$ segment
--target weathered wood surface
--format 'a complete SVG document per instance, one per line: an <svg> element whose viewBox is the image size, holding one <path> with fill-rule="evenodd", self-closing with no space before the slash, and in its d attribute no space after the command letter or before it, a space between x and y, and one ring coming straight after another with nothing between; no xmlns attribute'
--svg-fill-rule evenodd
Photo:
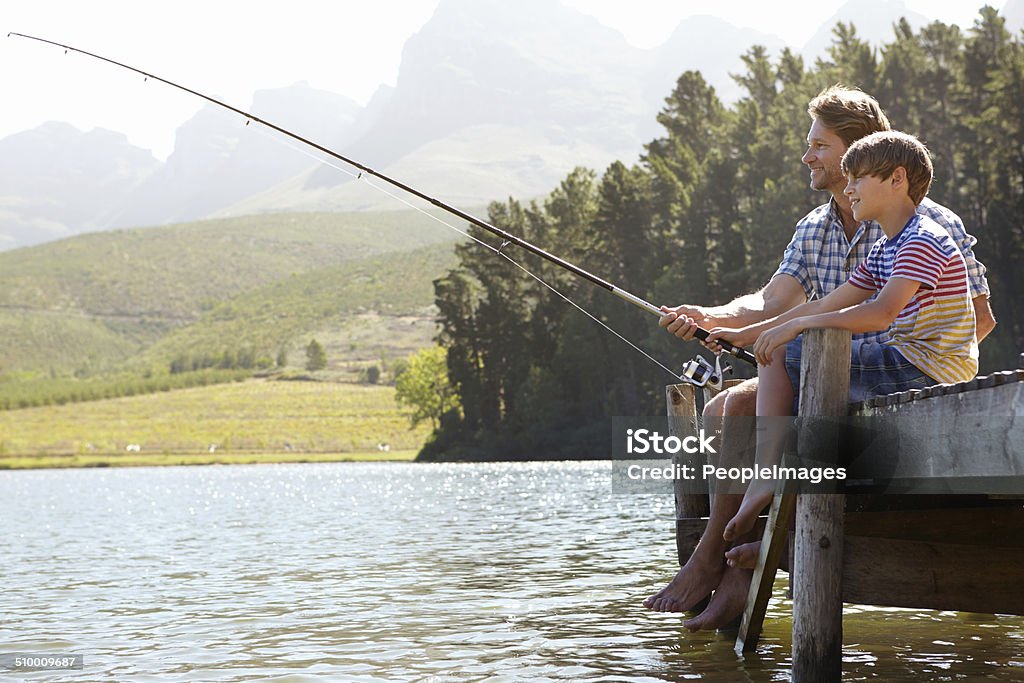
<svg viewBox="0 0 1024 683"><path fill-rule="evenodd" d="M922 389L875 397L851 406L851 413L856 414L866 414L876 409L903 405L925 399L972 392L978 389L990 388L1012 383L1024 381L1024 369L1019 369L998 372L978 377L968 382L953 384L942 384Z"/></svg>
<svg viewBox="0 0 1024 683"><path fill-rule="evenodd" d="M767 519L761 543L759 559L753 575L735 644L735 651L740 654L754 650L762 632L764 620L773 589L774 580L784 552L788 546L789 529L794 517L796 506L796 493L791 491L782 491L775 494Z"/></svg>
<svg viewBox="0 0 1024 683"><path fill-rule="evenodd" d="M979 508L892 510L843 514L845 496L802 494L796 504L796 529L790 549L794 596L793 681L837 681L841 680L842 601L865 604L995 613L1024 614L1024 511L1018 504ZM1024 474L1024 370L1001 372L958 385L945 385L872 399L848 406L849 334L836 330L818 330L806 334L802 370L800 415L905 418L907 423L918 422L898 444L907 451L889 474L908 480L950 477L1009 481ZM776 496L772 509L736 648L738 652L755 647L764 617L758 603L767 601L787 536L783 496ZM704 527L704 520L693 520L678 528L692 551ZM829 453L820 442L812 447L801 443L800 452ZM800 430L820 440L821 428ZM1024 491L1006 491L1000 498L1015 498ZM959 501L985 497L957 496Z"/></svg>
<svg viewBox="0 0 1024 683"><path fill-rule="evenodd" d="M669 433L679 438L698 434L699 428L699 418L697 409L696 388L691 383L666 386L666 395L667 413L669 417ZM675 506L675 516L677 520L692 518L708 517L709 512L708 494L696 494L686 491L681 480L676 480L674 484ZM672 462L679 463L683 460L677 455ZM681 562L686 562L681 553L680 555ZM677 532L677 547L679 547L679 536Z"/></svg>
<svg viewBox="0 0 1024 683"><path fill-rule="evenodd" d="M943 485L957 492L975 491L1007 494L1024 493L1024 380L1024 370L1007 373L999 373L964 384L935 387L947 393L922 391L920 397L911 397L914 392L886 397L883 405L860 404L855 410L855 422L882 435L876 447L853 462L855 478L860 467L869 474L882 471L887 479L905 480L944 479L946 484L922 484L922 490L941 492ZM898 402L905 395L908 401Z"/></svg>
<svg viewBox="0 0 1024 683"><path fill-rule="evenodd" d="M1019 590L1024 581L1024 506L1003 504L996 507L975 507L952 509L893 510L877 512L847 512L842 588L844 602L890 606L993 613L1024 614L1024 591Z"/></svg>
<svg viewBox="0 0 1024 683"><path fill-rule="evenodd" d="M844 496L836 494L802 494L797 499L793 582L793 679L796 683L840 681L842 669L842 618L841 579L842 575ZM805 332L802 352L799 415L805 419L820 416L845 416L848 412L851 335L846 330L822 329ZM830 445L838 451L838 431L830 433L816 426L812 429L802 428L799 435L798 453L828 453ZM827 440L831 443L807 443L808 439Z"/></svg>
<svg viewBox="0 0 1024 683"><path fill-rule="evenodd" d="M845 541L842 580L842 599L850 603L988 613L1024 614L1024 593L1020 587L1024 581L1024 548L928 542L847 535Z"/></svg>
<svg viewBox="0 0 1024 683"><path fill-rule="evenodd" d="M1024 506L1017 504L1006 505L1001 503L997 506L941 509L894 510L874 512L846 512L844 530L848 537L899 539L927 543L951 543L981 546L1024 548Z"/></svg>

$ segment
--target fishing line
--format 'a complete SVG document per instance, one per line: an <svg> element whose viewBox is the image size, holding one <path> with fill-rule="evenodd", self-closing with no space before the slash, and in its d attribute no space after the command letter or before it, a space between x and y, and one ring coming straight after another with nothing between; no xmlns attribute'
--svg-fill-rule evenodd
<svg viewBox="0 0 1024 683"><path fill-rule="evenodd" d="M411 202L407 199L392 192L387 188L373 182L362 173L356 173L319 156L306 149L274 135L260 126L257 131L268 139L343 173L358 181L362 181L370 187L441 224L505 259L572 306L676 379L682 381L689 381L683 376L675 372L577 303L569 297L504 252L501 247L496 247L474 236Z"/></svg>

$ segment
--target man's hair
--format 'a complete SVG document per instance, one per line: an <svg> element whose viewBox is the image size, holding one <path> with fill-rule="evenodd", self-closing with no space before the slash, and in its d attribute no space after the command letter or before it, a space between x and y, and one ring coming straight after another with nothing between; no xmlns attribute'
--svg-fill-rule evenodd
<svg viewBox="0 0 1024 683"><path fill-rule="evenodd" d="M854 142L845 153L841 161L841 169L847 176L860 177L870 176L888 179L899 166L905 168L908 184L908 195L916 206L926 195L932 181L933 167L929 151L917 138L906 133L895 131L886 131L874 133Z"/></svg>
<svg viewBox="0 0 1024 683"><path fill-rule="evenodd" d="M820 120L823 125L835 133L849 146L855 141L872 133L891 130L889 121L876 100L862 91L849 88L840 84L836 84L821 91L808 105L808 114L815 120Z"/></svg>

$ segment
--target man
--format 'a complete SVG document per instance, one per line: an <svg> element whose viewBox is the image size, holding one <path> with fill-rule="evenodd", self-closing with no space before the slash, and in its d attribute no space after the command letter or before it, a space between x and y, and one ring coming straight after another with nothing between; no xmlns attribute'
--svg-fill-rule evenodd
<svg viewBox="0 0 1024 683"><path fill-rule="evenodd" d="M839 161L853 142L872 133L890 130L889 122L876 101L865 93L838 85L825 89L809 103L808 112L812 120L802 161L810 170L810 187L830 193L830 199L800 220L775 274L762 290L717 307L686 305L669 308L659 324L683 340L691 340L697 327L743 327L772 318L810 299L821 298L841 285L866 257L872 245L882 236L881 228L874 221L859 222L854 218ZM729 623L743 611L751 576L750 566L756 558L756 544L750 535L732 539L733 548L722 536L741 504L742 494L715 495L707 527L691 557L664 589L646 599L643 605L656 611L688 611L714 591L706 610L683 624L690 630L717 629ZM966 233L956 214L926 198L917 209L947 230L965 258L976 320L976 337L979 342L996 326L989 305L985 268L973 257L974 238ZM757 382L756 377L720 394L705 407L705 419L755 415ZM888 333L884 331L854 337L882 342ZM730 438L727 432L722 441L723 457L728 457Z"/></svg>

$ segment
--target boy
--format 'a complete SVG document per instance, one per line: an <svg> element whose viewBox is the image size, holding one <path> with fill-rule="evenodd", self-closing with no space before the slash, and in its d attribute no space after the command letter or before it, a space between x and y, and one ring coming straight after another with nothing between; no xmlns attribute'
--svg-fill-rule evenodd
<svg viewBox="0 0 1024 683"><path fill-rule="evenodd" d="M884 233L846 283L823 298L802 304L771 320L737 330L713 329L707 341L724 339L741 346L756 340L753 349L760 365L757 416L792 416L799 384L800 332L814 328L843 328L856 334L889 328L888 342L854 340L852 348L850 394L853 401L935 384L969 381L978 371L974 313L967 282L965 260L945 229L915 211L931 184L932 166L927 148L911 135L889 131L872 134L850 145L840 165L848 181L844 192L850 199L855 220L876 220ZM738 511L726 527L723 538L731 540L751 530L760 511L771 500L772 490L764 485L749 488ZM778 458L780 434L770 432L758 437L758 462Z"/></svg>

